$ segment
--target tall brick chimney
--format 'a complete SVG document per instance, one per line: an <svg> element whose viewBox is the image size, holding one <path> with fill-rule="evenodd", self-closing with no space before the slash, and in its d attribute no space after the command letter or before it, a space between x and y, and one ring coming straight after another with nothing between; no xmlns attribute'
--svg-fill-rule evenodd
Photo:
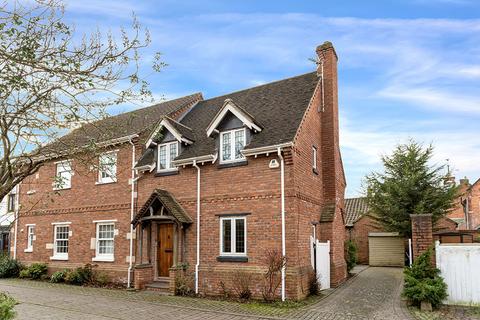
<svg viewBox="0 0 480 320"><path fill-rule="evenodd" d="M323 192L325 203L336 203L339 195L337 195L337 180L340 174L340 167L341 163L339 149L339 134L338 111L337 57L335 50L332 43L327 41L317 47L316 52L318 56L318 67L317 72L321 82L321 102L319 108L321 119L321 132L322 142L321 146L322 158L322 171L324 182L324 188Z"/></svg>

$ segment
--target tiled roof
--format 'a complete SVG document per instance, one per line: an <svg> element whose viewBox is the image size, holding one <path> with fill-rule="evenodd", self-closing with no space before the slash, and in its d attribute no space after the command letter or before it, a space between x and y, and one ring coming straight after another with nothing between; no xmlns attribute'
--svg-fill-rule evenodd
<svg viewBox="0 0 480 320"><path fill-rule="evenodd" d="M216 153L215 138L207 137L206 130L211 121L223 106L226 99L230 99L261 124L264 129L260 132L254 133L250 142L244 149L249 149L289 142L293 139L311 99L319 79L315 71L303 75L274 82L210 99L201 101L192 108L180 122L193 130L195 141L192 145L185 147L176 160L185 159L212 154Z"/></svg>
<svg viewBox="0 0 480 320"><path fill-rule="evenodd" d="M153 203L154 201L158 199L168 212L172 216L178 221L182 223L192 223L192 219L189 216L184 209L168 191L160 189L155 189L149 198L138 212L131 224L137 225L140 220L143 217L149 212L149 208Z"/></svg>
<svg viewBox="0 0 480 320"><path fill-rule="evenodd" d="M62 137L55 142L44 147L45 152L51 151L54 152L72 148L74 146L79 147L90 144L92 140L98 143L116 139L152 130L153 128L163 116L169 115L186 106L191 105L202 99L202 95L198 93L160 103L155 105L110 117L90 123L86 124L79 128Z"/></svg>
<svg viewBox="0 0 480 320"><path fill-rule="evenodd" d="M362 197L357 197L359 198L349 198L345 199L345 222L347 226L351 226L352 225L360 218L365 214L368 212L368 207L367 203L366 198Z"/></svg>

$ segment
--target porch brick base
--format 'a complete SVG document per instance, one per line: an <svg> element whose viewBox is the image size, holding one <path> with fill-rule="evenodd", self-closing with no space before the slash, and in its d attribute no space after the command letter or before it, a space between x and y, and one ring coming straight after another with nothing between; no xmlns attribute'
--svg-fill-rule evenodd
<svg viewBox="0 0 480 320"><path fill-rule="evenodd" d="M139 265L135 266L134 273L134 285L135 289L140 290L145 289L145 285L152 282L153 280L153 266L150 264L142 264L144 265Z"/></svg>

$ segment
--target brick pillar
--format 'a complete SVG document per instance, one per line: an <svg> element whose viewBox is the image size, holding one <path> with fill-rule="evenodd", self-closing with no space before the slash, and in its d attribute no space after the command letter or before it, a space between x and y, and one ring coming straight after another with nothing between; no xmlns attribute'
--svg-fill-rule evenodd
<svg viewBox="0 0 480 320"><path fill-rule="evenodd" d="M411 219L412 233L412 244L413 258L414 260L420 255L433 245L432 214L418 214L414 215L410 215Z"/></svg>

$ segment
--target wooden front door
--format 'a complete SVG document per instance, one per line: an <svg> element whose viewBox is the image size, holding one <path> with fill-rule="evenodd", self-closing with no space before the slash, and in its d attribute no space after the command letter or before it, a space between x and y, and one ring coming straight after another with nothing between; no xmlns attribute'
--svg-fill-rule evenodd
<svg viewBox="0 0 480 320"><path fill-rule="evenodd" d="M169 269L173 264L173 224L160 224L158 231L158 254L157 258L158 274L159 277L169 277Z"/></svg>

